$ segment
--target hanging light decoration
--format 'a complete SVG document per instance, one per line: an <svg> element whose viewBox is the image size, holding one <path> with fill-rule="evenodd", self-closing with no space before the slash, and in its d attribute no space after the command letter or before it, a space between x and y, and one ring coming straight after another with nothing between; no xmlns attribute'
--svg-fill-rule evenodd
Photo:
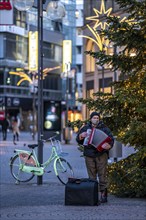
<svg viewBox="0 0 146 220"><path fill-rule="evenodd" d="M58 20L63 18L64 16L65 18L66 12L65 14L65 9L64 5L60 2L56 0L51 0L53 1L50 1L48 5L46 10L47 14L47 17L52 20Z"/></svg>
<svg viewBox="0 0 146 220"><path fill-rule="evenodd" d="M34 0L13 0L14 7L18 10L21 11L26 11L30 9L30 7L31 9L34 3Z"/></svg>

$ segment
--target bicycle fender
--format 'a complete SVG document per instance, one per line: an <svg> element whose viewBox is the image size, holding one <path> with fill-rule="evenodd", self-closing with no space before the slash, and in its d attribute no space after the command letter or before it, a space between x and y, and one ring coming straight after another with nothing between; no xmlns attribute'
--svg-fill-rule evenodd
<svg viewBox="0 0 146 220"><path fill-rule="evenodd" d="M57 176L58 175L56 167L56 164L57 160L62 159L58 157L54 160L54 166L53 164L55 175Z"/></svg>
<svg viewBox="0 0 146 220"><path fill-rule="evenodd" d="M22 153L26 153L30 155L32 153L29 151L19 149L15 149L14 152L15 153L17 154Z"/></svg>

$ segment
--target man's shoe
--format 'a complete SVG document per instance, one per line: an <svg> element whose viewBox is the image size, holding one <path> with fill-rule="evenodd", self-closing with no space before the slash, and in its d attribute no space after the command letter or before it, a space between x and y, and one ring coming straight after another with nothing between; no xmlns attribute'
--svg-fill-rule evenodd
<svg viewBox="0 0 146 220"><path fill-rule="evenodd" d="M102 203L106 203L107 201L107 189L105 189L105 190L101 192L101 196L100 201Z"/></svg>

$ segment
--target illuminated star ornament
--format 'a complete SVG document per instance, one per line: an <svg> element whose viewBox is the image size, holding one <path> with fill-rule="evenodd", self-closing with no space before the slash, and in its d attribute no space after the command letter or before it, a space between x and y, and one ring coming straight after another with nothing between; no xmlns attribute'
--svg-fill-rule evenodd
<svg viewBox="0 0 146 220"><path fill-rule="evenodd" d="M88 24L86 25L87 27L93 35L95 37L93 37L82 35L79 36L82 37L92 40L98 47L100 51L101 49L101 52L104 48L105 49L103 45L108 46L109 42L109 40L104 38L100 36L100 33L98 33L97 27L100 27L100 29L105 29L108 25L106 21L105 22L105 18L103 21L100 20L102 16L102 19L105 15L108 16L109 16L112 10L112 8L110 8L107 10L105 10L105 7L104 0L101 0L101 4L100 11L96 10L98 9L93 8L94 11L96 15L95 16L87 17L86 20L93 21L95 21L95 23L93 27L92 27Z"/></svg>
<svg viewBox="0 0 146 220"><path fill-rule="evenodd" d="M105 8L104 0L102 0L101 3L100 11L96 10L98 9L93 8L94 13L95 11L96 16L87 17L86 20L95 21L95 25L93 27L94 30L98 29L96 28L100 26L102 30L103 29L106 29L106 25L107 26L109 25L104 21L100 21L100 17L107 16L109 16L112 10L112 8L109 8L107 11Z"/></svg>

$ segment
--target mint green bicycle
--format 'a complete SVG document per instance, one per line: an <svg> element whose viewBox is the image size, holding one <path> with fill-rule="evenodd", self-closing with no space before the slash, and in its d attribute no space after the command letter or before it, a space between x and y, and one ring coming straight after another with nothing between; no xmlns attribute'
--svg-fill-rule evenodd
<svg viewBox="0 0 146 220"><path fill-rule="evenodd" d="M32 144L27 146L31 149L31 151L16 149L14 151L15 155L10 159L10 170L12 175L17 181L18 182L27 182L31 180L34 176L41 176L46 172L45 170L53 161L53 166L55 174L62 184L66 184L69 178L74 176L74 173L72 168L68 161L67 160L63 158L67 153L63 153L61 146L60 141L55 139L56 136L54 136L42 141L45 142L50 141L52 149L51 150L51 154L47 161L41 164L39 164L36 154L35 150L34 149L39 146L37 145L39 144Z"/></svg>

